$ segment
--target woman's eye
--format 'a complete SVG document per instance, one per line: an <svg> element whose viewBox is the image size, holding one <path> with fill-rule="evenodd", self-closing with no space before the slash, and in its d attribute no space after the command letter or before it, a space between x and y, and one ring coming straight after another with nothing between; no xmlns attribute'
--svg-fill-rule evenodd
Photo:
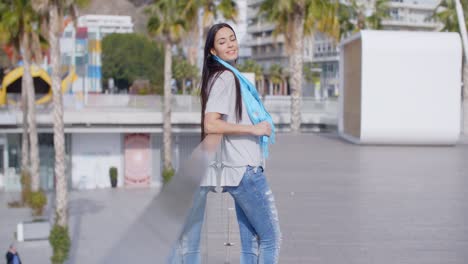
<svg viewBox="0 0 468 264"><path fill-rule="evenodd" d="M225 44L225 42L221 42L218 44L223 45Z"/></svg>

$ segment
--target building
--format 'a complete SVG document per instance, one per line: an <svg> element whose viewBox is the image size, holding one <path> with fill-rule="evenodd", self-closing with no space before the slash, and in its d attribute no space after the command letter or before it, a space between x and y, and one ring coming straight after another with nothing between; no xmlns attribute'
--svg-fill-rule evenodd
<svg viewBox="0 0 468 264"><path fill-rule="evenodd" d="M82 97L73 94L64 94L65 145L66 153L66 175L69 180L69 186L73 189L88 189L110 187L109 168L116 167L118 171L118 186L149 187L161 184L162 158L162 98L157 96L141 96L98 94L90 94L86 104ZM19 177L21 162L21 149L22 115L19 105L9 105L0 109L0 190L3 186L8 190L19 188ZM173 114L173 167L178 168L180 161L186 158L200 141L199 126L199 107L190 108L192 97L178 97ZM37 119L39 139L41 188L45 190L54 189L54 162L52 108L44 106L37 109ZM193 98L194 102L199 98Z"/></svg>
<svg viewBox="0 0 468 264"><path fill-rule="evenodd" d="M161 184L163 148L162 138L163 124L162 106L163 98L159 96L146 96L122 94L90 94L86 102L77 94L65 94L63 98L65 131L66 175L71 189L84 189L105 188L110 186L109 170L112 166L118 169L118 187L146 187L157 186ZM0 107L0 190L20 190L19 178L21 162L22 113L19 104ZM177 169L200 142L200 100L195 96L175 95L172 108L173 166ZM41 188L45 190L54 189L54 163L52 107L42 104L37 110L37 121L39 138ZM318 103L310 98L304 98L303 127L314 129L318 126L329 125L334 126L337 122L337 102L331 101ZM265 105L269 109L278 131L283 131L289 127L290 97L271 96L266 98Z"/></svg>
<svg viewBox="0 0 468 264"><path fill-rule="evenodd" d="M438 0L388 0L389 12L389 17L382 21L383 30L397 30L420 31L439 31L442 27L441 23L434 20L432 15L439 2ZM330 96L338 96L339 48L338 44L333 40L322 34L316 34L315 38L314 53L313 61L319 63L321 70L321 98L326 98ZM358 2L362 4L371 13L375 0L370 1L360 0ZM349 3L349 0L346 0L345 3Z"/></svg>
<svg viewBox="0 0 468 264"><path fill-rule="evenodd" d="M247 42L248 36L247 31L248 25L247 14L248 16L247 9L247 4L248 0L235 0L238 11L238 15L235 22L233 23L228 22L233 28L236 33L237 38L239 43L239 63L241 63L245 60L251 58L251 50Z"/></svg>
<svg viewBox="0 0 468 264"><path fill-rule="evenodd" d="M134 25L130 16L125 16L103 15L85 15L78 18L78 27L86 27L91 29L98 29L92 31L99 32L102 39L106 34L116 33L134 33Z"/></svg>
<svg viewBox="0 0 468 264"><path fill-rule="evenodd" d="M61 39L62 57L62 64L65 66L75 66L76 71L79 79L72 85L71 92L76 93L82 93L84 97L89 93L99 93L103 92L102 81L102 63L101 59L102 49L101 43L103 38L107 35L113 33L132 33L134 29L134 25L130 16L93 15L86 15L78 17L77 28L73 27L72 23L68 24Z"/></svg>
<svg viewBox="0 0 468 264"><path fill-rule="evenodd" d="M433 18L432 15L440 1L428 0L393 0L389 2L389 18L382 21L383 29L388 30L398 30L421 31L439 31L443 26Z"/></svg>
<svg viewBox="0 0 468 264"><path fill-rule="evenodd" d="M284 36L281 35L276 37L273 36L273 32L276 27L271 23L267 22L265 18L258 15L259 8L263 1L261 0L248 0L248 12L247 10L248 28L247 32L249 35L248 44L251 49L252 58L262 66L264 70L268 70L272 64L279 64L284 67L288 67L288 59L285 51L284 40Z"/></svg>
<svg viewBox="0 0 468 264"><path fill-rule="evenodd" d="M146 187L161 185L162 157L162 128L163 124L162 109L162 98L157 96L145 96L121 94L104 94L90 84L93 80L89 74L95 65L100 65L100 41L103 35L99 27L86 27L82 25L75 30L67 27L61 40L62 65L65 70L75 65L79 79L75 82L72 90L63 97L64 109L66 164L66 175L71 189L81 189L105 188L110 186L109 170L112 166L118 169L118 186L133 187L133 186ZM0 108L0 190L17 191L20 187L19 178L21 162L22 111L19 104L8 104ZM173 166L177 169L200 141L200 105L198 97L175 95L173 102L172 118L173 148ZM45 190L54 189L54 160L52 110L51 104L44 104L37 107L36 115L39 141L41 188ZM304 127L315 131L318 126L328 125L335 126L337 121L337 103L332 101L318 103L310 98L304 98L303 105L304 112L302 116ZM289 127L290 116L289 111L291 102L289 97L273 96L265 98L264 102L271 114L279 132Z"/></svg>
<svg viewBox="0 0 468 264"><path fill-rule="evenodd" d="M304 81L303 91L304 95L313 95L317 98L326 98L330 96L338 96L338 68L339 52L338 43L320 32L311 37L304 38L304 63L314 63L319 65L320 79L319 87L315 84L308 84ZM258 8L264 0L248 0L248 23L249 45L251 48L252 58L262 65L263 69L267 72L271 65L275 63L279 64L284 68L288 68L289 63L284 44L284 36L280 35L275 38L272 33L275 28L273 24L266 22L264 18L258 15ZM389 17L382 22L384 30L413 30L434 31L441 28L441 24L431 18L431 16L439 2L438 0L392 0L388 2L389 8ZM358 0L358 3L365 8L365 12L371 14L375 0ZM350 4L350 0L342 0L343 3ZM316 89L321 89L317 93Z"/></svg>
<svg viewBox="0 0 468 264"><path fill-rule="evenodd" d="M286 51L285 40L282 34L276 36L272 35L275 28L274 24L267 22L265 18L258 15L259 8L263 1L261 0L247 0L247 13L248 27L247 31L248 35L248 45L251 50L251 58L259 63L267 74L266 75L265 85L269 88L267 94L273 95L274 91L273 86L269 78L269 70L272 65L277 64L284 70L285 86L288 86L289 66L289 57ZM304 63L312 62L314 53L314 44L316 40L312 37L305 37L304 42L304 49L303 53L304 59ZM309 84L303 81L303 96L309 96L313 94L314 84ZM288 94L288 89L285 87L280 94L280 95L284 95Z"/></svg>

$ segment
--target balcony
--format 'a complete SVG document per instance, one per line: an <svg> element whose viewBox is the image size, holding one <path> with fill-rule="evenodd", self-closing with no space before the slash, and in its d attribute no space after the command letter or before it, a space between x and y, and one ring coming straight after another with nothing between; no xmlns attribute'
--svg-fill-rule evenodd
<svg viewBox="0 0 468 264"><path fill-rule="evenodd" d="M263 22L259 22L247 28L247 33L251 34L256 33L258 33L268 31L272 31L275 29L275 25L273 23Z"/></svg>
<svg viewBox="0 0 468 264"><path fill-rule="evenodd" d="M276 37L272 35L265 37L251 37L246 41L246 45L252 47L257 46L261 46L271 44L275 44L284 43L285 37L284 39L284 35L281 34L277 36Z"/></svg>
<svg viewBox="0 0 468 264"><path fill-rule="evenodd" d="M250 6L257 6L261 4L261 3L265 1L263 0L247 0L247 5Z"/></svg>
<svg viewBox="0 0 468 264"><path fill-rule="evenodd" d="M391 18L383 20L382 23L383 26L389 26L415 28L422 28L430 30L436 30L441 24L437 22L433 21L422 21L414 20L403 17L393 17L395 18Z"/></svg>

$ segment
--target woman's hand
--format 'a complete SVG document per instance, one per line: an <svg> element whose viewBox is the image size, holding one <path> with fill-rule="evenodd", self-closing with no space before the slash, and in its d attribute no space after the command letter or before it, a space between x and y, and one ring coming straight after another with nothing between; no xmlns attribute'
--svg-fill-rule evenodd
<svg viewBox="0 0 468 264"><path fill-rule="evenodd" d="M259 136L265 136L263 135L270 136L271 134L271 127L268 121L263 121L259 123L255 125L254 124L253 133L254 135Z"/></svg>

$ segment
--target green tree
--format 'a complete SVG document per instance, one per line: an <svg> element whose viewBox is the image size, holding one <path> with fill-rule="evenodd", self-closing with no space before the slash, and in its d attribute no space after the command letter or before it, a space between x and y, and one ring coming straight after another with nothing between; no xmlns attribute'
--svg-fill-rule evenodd
<svg viewBox="0 0 468 264"><path fill-rule="evenodd" d="M247 59L249 60L244 61L244 63L238 66L239 71L244 72L251 72L255 74L255 78L256 86L259 91L259 93L263 95L264 93L264 77L263 70L260 64L259 64L255 61L251 59Z"/></svg>
<svg viewBox="0 0 468 264"><path fill-rule="evenodd" d="M304 75L304 79L309 83L314 83L314 84L319 81L320 81L320 70L317 64L308 63L304 65L303 71Z"/></svg>
<svg viewBox="0 0 468 264"><path fill-rule="evenodd" d="M259 15L274 23L275 27L274 35L284 34L286 50L289 55L289 66L291 74L291 130L294 132L299 132L301 121L300 107L302 98L303 58L303 42L304 36L311 35L316 31L320 31L333 36L337 36L339 31L339 26L336 14L339 6L336 3L325 0L265 0L261 5Z"/></svg>
<svg viewBox="0 0 468 264"><path fill-rule="evenodd" d="M349 3L341 2L337 3L338 9L339 32L339 36L338 40L340 40L342 36L346 36L354 32L365 29L376 29L374 30L382 29L382 22L384 19L389 17L389 11L388 0L376 0L369 3L355 0L353 0Z"/></svg>
<svg viewBox="0 0 468 264"><path fill-rule="evenodd" d="M179 43L184 35L188 30L191 25L186 18L194 10L192 1L188 0L179 1L165 0L155 0L145 11L149 16L147 27L148 33L164 43L164 105L163 116L163 137L164 153L163 157L164 163L164 170L172 170L171 154L172 150L171 127L171 101L172 97L171 93L172 71L172 49L175 44Z"/></svg>
<svg viewBox="0 0 468 264"><path fill-rule="evenodd" d="M174 74L174 78L177 82L181 84L182 88L182 94L186 94L186 83L189 79L190 80L191 86L192 91L198 79L198 75L199 71L197 66L195 65L190 64L185 58L179 57L174 57L173 60L174 61L173 65L172 70Z"/></svg>
<svg viewBox="0 0 468 264"><path fill-rule="evenodd" d="M47 22L47 31L48 29L47 39L50 49L50 58L52 71L51 76L52 81L53 105L54 140L55 160L56 196L56 206L57 224L63 227L67 227L68 217L67 209L68 205L68 191L67 182L65 174L65 148L63 110L63 101L61 89L61 73L60 69L61 65L60 42L60 38L62 34L62 27L65 14L76 20L76 12L77 8L87 5L90 0L72 0L68 1L58 0L32 0L33 8L43 16Z"/></svg>
<svg viewBox="0 0 468 264"><path fill-rule="evenodd" d="M367 26L368 28L373 29L378 29L376 30L382 29L382 20L388 17L389 17L389 11L388 0L375 0L372 12L372 14L366 18Z"/></svg>
<svg viewBox="0 0 468 264"><path fill-rule="evenodd" d="M20 35L18 31L19 27L11 26L18 24L19 20L17 15L15 15L18 9L14 7L13 2L0 2L0 44L12 47L13 51L11 64L15 65L18 63L20 51ZM29 175L29 141L27 115L28 110L27 105L27 89L21 89L21 109L23 113L22 118L22 142L21 149L22 147L21 162L21 170ZM26 78L23 78L23 88L26 80Z"/></svg>
<svg viewBox="0 0 468 264"><path fill-rule="evenodd" d="M114 79L118 88L128 88L136 79L145 79L149 80L154 92L162 94L163 72L159 70L162 69L164 64L162 47L159 43L152 41L147 36L131 33L133 34L111 34L106 36L102 41L102 62L103 79L106 80L110 78Z"/></svg>
<svg viewBox="0 0 468 264"><path fill-rule="evenodd" d="M458 21L456 6L456 0L442 0L436 8L432 17L436 19L441 22L443 26L440 31L457 32L461 33ZM468 0L462 0L461 3L463 5L464 23L468 25Z"/></svg>
<svg viewBox="0 0 468 264"><path fill-rule="evenodd" d="M348 36L346 35L350 34L355 31L356 27L356 26L352 21L355 14L354 10L352 5L347 4L339 2L338 5L338 11L339 35L337 40L339 40L344 36Z"/></svg>
<svg viewBox="0 0 468 264"><path fill-rule="evenodd" d="M13 46L16 54L20 54L21 49L22 53L24 72L22 78L22 89L21 96L23 115L23 126L22 169L29 169L31 176L31 187L34 192L39 191L39 157L38 140L36 120L35 93L33 79L31 73L31 66L34 60L40 61L42 57L40 47L40 18L33 8L30 0L5 0L0 3L0 32L4 41ZM25 130L29 130L29 154L28 151L28 136ZM30 166L27 165L29 160Z"/></svg>
<svg viewBox="0 0 468 264"><path fill-rule="evenodd" d="M3 68L8 68L12 66L12 64L7 55L5 52L1 52L0 50L0 68L5 69ZM0 73L0 76L3 76L2 73ZM1 39L0 42L1 43L2 43Z"/></svg>
<svg viewBox="0 0 468 264"><path fill-rule="evenodd" d="M273 90L276 91L274 94L279 94L281 85L283 85L284 81L284 74L285 76L284 70L282 66L278 64L272 64L269 69L269 79L271 83L273 86Z"/></svg>
<svg viewBox="0 0 468 264"><path fill-rule="evenodd" d="M42 15L47 22L47 31L48 29L47 39L50 49L52 89L53 97L52 101L53 107L53 121L54 141L55 163L54 173L56 181L55 196L56 200L55 202L56 206L55 210L56 216L55 222L58 227L62 229L67 230L68 218L68 194L67 179L65 173L65 141L63 111L63 101L61 89L61 73L60 68L61 64L60 43L60 38L63 32L62 31L64 16L69 14L75 21L77 7L87 5L89 0L71 0L67 1L59 0L32 0L34 9ZM61 263L66 257L61 258L56 255L61 255L65 252L54 248L54 254L52 258L52 263ZM64 236L68 237L68 231L65 231ZM53 230L57 228L54 226Z"/></svg>

